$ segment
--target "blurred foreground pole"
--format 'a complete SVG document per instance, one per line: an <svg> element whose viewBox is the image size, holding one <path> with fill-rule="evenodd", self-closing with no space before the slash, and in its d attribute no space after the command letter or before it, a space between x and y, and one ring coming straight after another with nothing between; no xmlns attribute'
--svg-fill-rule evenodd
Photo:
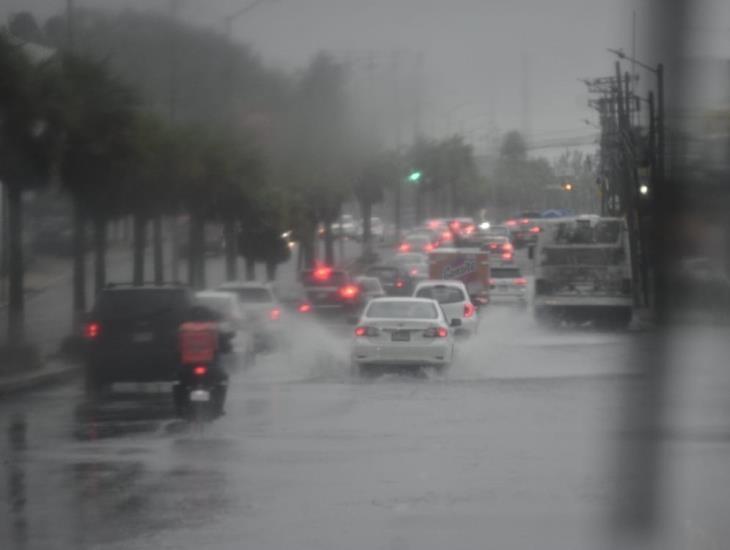
<svg viewBox="0 0 730 550"><path fill-rule="evenodd" d="M7 298L7 285L8 263L8 242L7 225L8 221L7 194L7 186L0 184L0 274L0 303L5 303Z"/></svg>
<svg viewBox="0 0 730 550"><path fill-rule="evenodd" d="M653 0L652 7L651 28L647 30L652 42L650 57L664 61L671 68L673 97L664 107L664 64L659 64L657 99L657 166L656 183L651 191L652 200L649 230L654 244L653 257L655 280L654 316L656 328L639 341L634 360L638 360L643 375L637 387L632 386L626 399L619 443L619 479L624 481L619 485L614 510L613 534L620 539L614 547L630 548L645 547L654 542L658 531L661 509L660 499L663 469L662 456L662 426L665 419L665 397L668 374L667 332L672 314L670 300L669 274L672 267L671 256L679 250L677 234L680 223L682 199L677 179L678 171L674 169L669 174L665 170L664 134L665 108L671 113L678 113L683 99L682 95L684 83L681 69L686 39L689 4L686 0Z"/></svg>
<svg viewBox="0 0 730 550"><path fill-rule="evenodd" d="M170 26L169 41L169 53L168 98L169 102L168 109L168 114L170 125L174 124L176 116L177 72L178 59L177 42L177 24L178 4L179 0L170 0L169 9ZM170 238L171 255L170 272L170 278L172 282L178 282L181 280L180 275L180 247L178 231L179 227L177 212L175 211L168 222Z"/></svg>

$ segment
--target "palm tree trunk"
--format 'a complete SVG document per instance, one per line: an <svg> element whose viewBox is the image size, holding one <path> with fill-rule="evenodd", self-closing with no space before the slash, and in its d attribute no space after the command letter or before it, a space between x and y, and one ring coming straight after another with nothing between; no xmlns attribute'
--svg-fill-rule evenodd
<svg viewBox="0 0 730 550"><path fill-rule="evenodd" d="M162 218L158 213L153 219L153 259L154 281L156 285L162 285L164 281L164 263Z"/></svg>
<svg viewBox="0 0 730 550"><path fill-rule="evenodd" d="M107 223L105 218L101 215L94 216L94 285L95 293L98 293L106 284L106 256L108 239L107 238Z"/></svg>
<svg viewBox="0 0 730 550"><path fill-rule="evenodd" d="M369 256L372 251L372 230L371 226L372 208L372 202L365 200L366 201L361 201L360 206L363 227L362 240L362 256Z"/></svg>
<svg viewBox="0 0 730 550"><path fill-rule="evenodd" d="M277 268L278 264L275 262L266 262L266 270L267 282L271 282L275 281L276 277Z"/></svg>
<svg viewBox="0 0 730 550"><path fill-rule="evenodd" d="M334 266L334 246L332 230L332 224L328 219L324 225L324 234L325 256L325 263L330 266Z"/></svg>
<svg viewBox="0 0 730 550"><path fill-rule="evenodd" d="M19 186L12 185L7 187L8 239L8 274L9 278L8 285L9 300L8 307L8 345L12 346L22 344L24 340L24 276L22 234L22 192Z"/></svg>
<svg viewBox="0 0 730 550"><path fill-rule="evenodd" d="M73 252L73 325L72 334L77 334L84 316L86 308L86 214L83 207L77 198L74 203L73 231L74 229Z"/></svg>
<svg viewBox="0 0 730 550"><path fill-rule="evenodd" d="M234 219L226 219L224 223L225 256L226 274L226 279L229 281L235 281L238 277L238 268L237 259L238 255L236 229Z"/></svg>
<svg viewBox="0 0 730 550"><path fill-rule="evenodd" d="M247 281L255 281L256 277L256 267L254 259L246 256L245 261L245 273Z"/></svg>
<svg viewBox="0 0 730 550"><path fill-rule="evenodd" d="M133 222L133 285L143 285L145 276L145 260L146 238L146 227L147 221L145 216L140 213L135 213Z"/></svg>

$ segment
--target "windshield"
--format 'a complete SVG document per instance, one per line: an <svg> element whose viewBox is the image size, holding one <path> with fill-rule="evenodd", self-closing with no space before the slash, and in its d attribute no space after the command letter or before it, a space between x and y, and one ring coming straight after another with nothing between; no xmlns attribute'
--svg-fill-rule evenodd
<svg viewBox="0 0 730 550"><path fill-rule="evenodd" d="M438 319L438 312L436 308L433 304L429 303L409 301L387 302L377 302L371 303L366 312L365 316L369 318L396 319Z"/></svg>
<svg viewBox="0 0 730 550"><path fill-rule="evenodd" d="M490 273L491 277L495 279L510 278L519 278L521 275L519 268L507 268L495 267L490 269Z"/></svg>
<svg viewBox="0 0 730 550"><path fill-rule="evenodd" d="M151 288L149 289L128 289L107 291L100 294L95 314L104 319L149 318L182 313L189 305L185 290L160 290Z"/></svg>
<svg viewBox="0 0 730 550"><path fill-rule="evenodd" d="M462 302L466 301L466 297L463 291L459 288L451 286L441 285L437 285L435 286L428 286L419 289L416 294L417 297L434 299L441 304L448 304Z"/></svg>

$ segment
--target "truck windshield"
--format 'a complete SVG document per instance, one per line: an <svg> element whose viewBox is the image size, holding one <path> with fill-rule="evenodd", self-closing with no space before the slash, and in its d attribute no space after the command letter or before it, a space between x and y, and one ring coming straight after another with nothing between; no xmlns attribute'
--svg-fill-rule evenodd
<svg viewBox="0 0 730 550"><path fill-rule="evenodd" d="M550 248L547 247L542 249L542 253L540 261L540 265L545 266L599 266L620 265L624 263L626 259L624 249L619 247L602 247L596 248L592 247Z"/></svg>
<svg viewBox="0 0 730 550"><path fill-rule="evenodd" d="M590 220L579 220L569 223L559 224L554 239L555 244L615 244L619 242L621 231L621 222L617 220L612 220L600 221L591 226Z"/></svg>

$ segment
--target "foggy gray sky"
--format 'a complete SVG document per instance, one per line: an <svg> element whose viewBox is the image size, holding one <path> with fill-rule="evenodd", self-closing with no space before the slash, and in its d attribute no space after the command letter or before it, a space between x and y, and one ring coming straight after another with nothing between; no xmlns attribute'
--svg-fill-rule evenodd
<svg viewBox="0 0 730 550"><path fill-rule="evenodd" d="M428 133L440 134L456 126L476 134L487 126L492 106L499 129L521 128L523 59L528 59L530 90L530 127L534 136L554 137L592 132L581 120L594 116L586 105L587 93L577 78L607 75L612 71L613 57L605 51L607 47L631 48L631 10L636 5L639 33L646 22L645 2L617 0L270 0L235 22L235 37L253 45L267 64L288 68L302 67L318 50L328 50L340 55L373 52L377 59L387 59L395 51L423 53L425 72L422 126ZM248 2L239 0L183 0L182 16L188 21L223 30L222 17ZM3 0L0 16L25 8L43 16L62 10L66 0ZM127 6L142 9L165 10L169 0L76 0L78 5L117 9ZM404 61L402 72L411 70Z"/></svg>

